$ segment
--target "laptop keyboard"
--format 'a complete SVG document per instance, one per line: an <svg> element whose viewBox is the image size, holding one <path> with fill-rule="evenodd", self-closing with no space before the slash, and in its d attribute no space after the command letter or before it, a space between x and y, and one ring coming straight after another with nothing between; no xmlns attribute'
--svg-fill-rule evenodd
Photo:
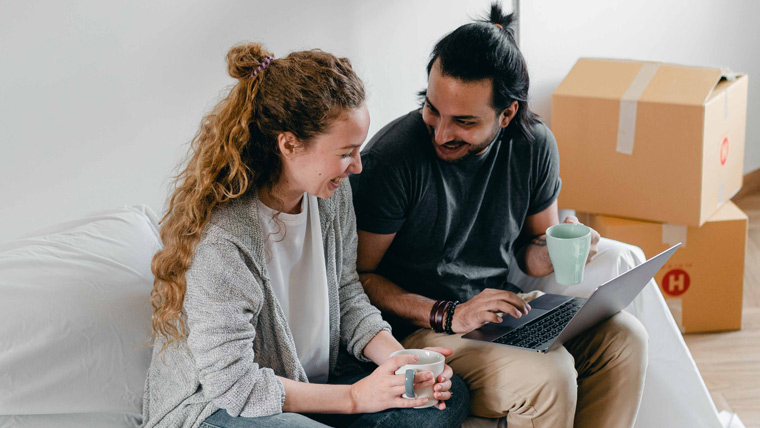
<svg viewBox="0 0 760 428"><path fill-rule="evenodd" d="M564 328L580 309L585 301L585 299L572 299L556 308L551 312L542 317L532 321L504 335L492 340L491 342L526 348L532 348L542 344L550 340L559 335Z"/></svg>

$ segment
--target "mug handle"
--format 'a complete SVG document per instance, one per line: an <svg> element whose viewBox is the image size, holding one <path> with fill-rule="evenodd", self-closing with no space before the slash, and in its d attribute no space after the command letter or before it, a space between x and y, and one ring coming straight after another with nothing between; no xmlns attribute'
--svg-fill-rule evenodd
<svg viewBox="0 0 760 428"><path fill-rule="evenodd" d="M417 371L414 369L407 369L405 372L405 394L404 394L406 398L416 398L413 385L414 381L414 377Z"/></svg>

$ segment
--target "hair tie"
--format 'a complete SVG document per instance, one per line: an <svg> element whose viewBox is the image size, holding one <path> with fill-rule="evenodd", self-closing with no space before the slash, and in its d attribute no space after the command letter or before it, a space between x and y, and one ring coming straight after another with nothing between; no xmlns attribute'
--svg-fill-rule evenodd
<svg viewBox="0 0 760 428"><path fill-rule="evenodd" d="M254 78L257 74L265 69L271 62L274 58L269 56L266 56L261 64L251 73L250 78Z"/></svg>
<svg viewBox="0 0 760 428"><path fill-rule="evenodd" d="M503 26L500 24L496 23L492 24L503 30Z"/></svg>

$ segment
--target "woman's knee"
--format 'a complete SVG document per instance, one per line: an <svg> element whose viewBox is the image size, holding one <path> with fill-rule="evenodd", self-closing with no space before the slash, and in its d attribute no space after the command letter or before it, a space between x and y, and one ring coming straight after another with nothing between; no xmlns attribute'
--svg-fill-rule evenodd
<svg viewBox="0 0 760 428"><path fill-rule="evenodd" d="M452 397L446 401L446 408L451 413L447 418L451 420L459 423L451 426L459 426L468 417L470 406L470 393L468 385L463 379L456 375L451 378L452 384L451 390L452 394Z"/></svg>
<svg viewBox="0 0 760 428"><path fill-rule="evenodd" d="M455 375L451 378L452 384L451 390L452 394L451 398L445 401L446 407L443 411L433 407L427 409L427 414L424 415L424 423L421 425L410 425L410 427L418 428L420 426L451 427L460 427L469 414L470 406L470 393L467 385L459 376Z"/></svg>
<svg viewBox="0 0 760 428"><path fill-rule="evenodd" d="M395 408L376 413L363 414L350 424L350 428L368 428L391 427L403 428L438 427L444 427L459 428L467 417L469 413L470 394L466 383L459 377L455 375L452 379L452 397L446 401L446 407L443 411L433 407L423 409L405 408ZM348 424L335 423L336 426L347 426Z"/></svg>
<svg viewBox="0 0 760 428"><path fill-rule="evenodd" d="M304 415L296 413L285 412L275 415L251 418L241 417L232 417L224 409L220 409L202 422L200 426L203 428L261 428L265 427L278 428L329 428L329 426L323 424Z"/></svg>

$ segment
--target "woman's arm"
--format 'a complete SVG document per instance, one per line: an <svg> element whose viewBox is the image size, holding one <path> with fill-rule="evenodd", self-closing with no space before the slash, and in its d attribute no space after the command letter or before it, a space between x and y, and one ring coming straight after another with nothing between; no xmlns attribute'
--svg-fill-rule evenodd
<svg viewBox="0 0 760 428"><path fill-rule="evenodd" d="M338 258L335 263L338 270L338 292L340 308L340 329L341 343L351 355L360 360L369 361L364 351L368 343L376 337L378 333L384 330L390 331L390 325L383 320L379 310L370 303L369 299L365 293L356 270L356 257L357 245L356 222L354 214L349 181L344 181L333 197L337 209L335 225L336 231L336 250ZM387 355L379 357L385 358Z"/></svg>
<svg viewBox="0 0 760 428"><path fill-rule="evenodd" d="M311 413L321 413L344 414L356 413L355 404L350 393L351 385L341 385L315 384L295 381L290 379L277 376L284 386L285 392L285 402L282 408L282 412Z"/></svg>
<svg viewBox="0 0 760 428"><path fill-rule="evenodd" d="M359 279L356 269L356 255L358 242L356 230L356 221L353 209L352 196L349 182L345 182L339 190L341 198L339 213L343 236L341 238L344 253L339 291L341 303L341 339L347 343L349 352L353 352L356 357L370 360L383 367L391 353L404 348L390 333L390 327L381 317L379 311L370 302ZM442 410L446 407L444 401L450 398L452 369L446 364L444 372L435 380L430 371L418 372L415 376L415 388L434 385L434 397L441 401L435 406ZM430 348L447 356L451 355L452 350L441 348ZM353 332L353 337L346 337L348 332ZM363 334L357 335L356 332L364 330ZM351 311L343 310L347 307L351 307Z"/></svg>
<svg viewBox="0 0 760 428"><path fill-rule="evenodd" d="M383 330L378 333L365 347L363 352L365 357L369 359L379 366L387 360L391 353L405 348L394 338L390 332Z"/></svg>

